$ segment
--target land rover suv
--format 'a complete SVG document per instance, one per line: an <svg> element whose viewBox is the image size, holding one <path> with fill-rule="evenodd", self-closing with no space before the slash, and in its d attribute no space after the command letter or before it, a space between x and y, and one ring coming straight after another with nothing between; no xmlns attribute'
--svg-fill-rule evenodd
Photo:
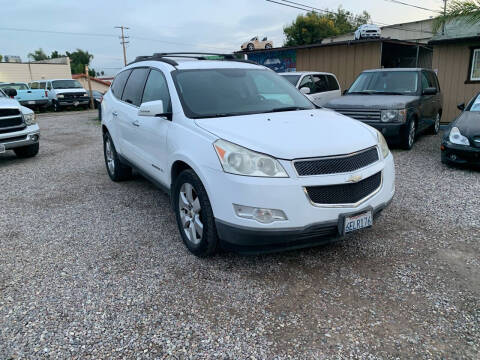
<svg viewBox="0 0 480 360"><path fill-rule="evenodd" d="M158 54L139 58L117 74L101 105L105 163L108 174L114 182L129 179L134 168L169 194L181 237L189 250L197 256L211 255L220 245L244 252L270 251L280 248L299 248L337 239L360 229L372 226L375 216L389 204L396 190L393 158L382 134L371 127L331 111L317 108L301 93L278 75L264 67L227 56L222 60L208 60L201 54Z"/></svg>

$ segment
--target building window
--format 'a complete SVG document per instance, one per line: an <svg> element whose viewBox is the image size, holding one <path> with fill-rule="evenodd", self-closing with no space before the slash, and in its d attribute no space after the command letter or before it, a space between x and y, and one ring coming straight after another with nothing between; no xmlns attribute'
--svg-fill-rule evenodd
<svg viewBox="0 0 480 360"><path fill-rule="evenodd" d="M480 48L475 48L477 49L472 49L471 66L470 70L469 79L471 81L480 81Z"/></svg>

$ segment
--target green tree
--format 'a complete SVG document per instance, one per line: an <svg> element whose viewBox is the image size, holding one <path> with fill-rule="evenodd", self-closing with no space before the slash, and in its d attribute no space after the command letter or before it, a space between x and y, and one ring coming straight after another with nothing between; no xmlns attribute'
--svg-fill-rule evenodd
<svg viewBox="0 0 480 360"><path fill-rule="evenodd" d="M4 56L0 55L0 63L2 61L3 57Z"/></svg>
<svg viewBox="0 0 480 360"><path fill-rule="evenodd" d="M340 7L336 12L329 12L325 14L320 14L314 11L308 12L304 15L299 15L292 24L284 28L284 33L286 37L285 46L307 45L321 42L324 38L354 32L360 25L368 23L371 19L369 14L365 11L361 15L356 15Z"/></svg>
<svg viewBox="0 0 480 360"><path fill-rule="evenodd" d="M436 32L445 24L450 21L460 18L463 18L467 25L472 25L476 23L480 22L480 0L453 0L448 5L446 14L435 18L433 25L433 31Z"/></svg>
<svg viewBox="0 0 480 360"><path fill-rule="evenodd" d="M83 74L85 71L85 66L89 65L94 56L86 51L79 49L75 50L77 51L71 53L67 51L66 54L70 59L71 68L72 74ZM95 69L89 69L89 75L93 77L96 75Z"/></svg>
<svg viewBox="0 0 480 360"><path fill-rule="evenodd" d="M31 59L35 61L39 61L48 59L49 58L45 53L42 48L40 48L31 53L29 53L28 56Z"/></svg>
<svg viewBox="0 0 480 360"><path fill-rule="evenodd" d="M51 59L66 57L66 55L64 54L62 54L55 50L55 51L52 52L50 56Z"/></svg>

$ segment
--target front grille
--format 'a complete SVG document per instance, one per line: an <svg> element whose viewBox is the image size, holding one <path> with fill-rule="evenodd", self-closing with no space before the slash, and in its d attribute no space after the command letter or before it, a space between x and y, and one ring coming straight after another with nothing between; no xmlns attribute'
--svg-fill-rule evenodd
<svg viewBox="0 0 480 360"><path fill-rule="evenodd" d="M362 121L372 121L379 122L381 119L381 111L379 110L373 110L351 109L335 109L335 111L340 113L346 116Z"/></svg>
<svg viewBox="0 0 480 360"><path fill-rule="evenodd" d="M0 118L2 117L11 116L20 115L20 111L19 109L11 108L7 108L5 109L0 109Z"/></svg>
<svg viewBox="0 0 480 360"><path fill-rule="evenodd" d="M72 100L73 99L83 99L85 93L63 93L64 97L64 99Z"/></svg>
<svg viewBox="0 0 480 360"><path fill-rule="evenodd" d="M306 187L307 194L313 203L321 205L332 205L355 204L364 199L376 191L381 186L382 178L381 172L376 174L357 183L341 184L335 185Z"/></svg>
<svg viewBox="0 0 480 360"><path fill-rule="evenodd" d="M24 136L20 136L3 139L0 139L0 143L2 143L18 141L26 140L27 139L27 135L22 135Z"/></svg>
<svg viewBox="0 0 480 360"><path fill-rule="evenodd" d="M19 109L13 108L5 108L0 110L0 132L17 131L16 127L23 126L23 118ZM9 129L14 128L16 129Z"/></svg>
<svg viewBox="0 0 480 360"><path fill-rule="evenodd" d="M322 175L339 173L352 172L367 166L379 160L378 152L376 146L356 153L342 156L333 157L310 160L305 160L295 161L294 164L296 170L299 176L303 176Z"/></svg>

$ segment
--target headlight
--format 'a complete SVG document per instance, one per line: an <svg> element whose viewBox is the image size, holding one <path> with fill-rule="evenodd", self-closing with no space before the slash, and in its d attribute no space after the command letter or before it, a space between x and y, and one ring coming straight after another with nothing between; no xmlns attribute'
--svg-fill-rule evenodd
<svg viewBox="0 0 480 360"><path fill-rule="evenodd" d="M64 98L64 95L63 94L59 94L55 97L59 98L57 99Z"/></svg>
<svg viewBox="0 0 480 360"><path fill-rule="evenodd" d="M460 131L457 127L453 127L450 132L449 139L450 142L454 144L469 146L471 144L470 143L467 137L463 136Z"/></svg>
<svg viewBox="0 0 480 360"><path fill-rule="evenodd" d="M378 143L382 153L382 155L384 159L388 156L390 151L387 143L383 135L377 130Z"/></svg>
<svg viewBox="0 0 480 360"><path fill-rule="evenodd" d="M86 97L89 95L86 93L84 93L83 96Z"/></svg>
<svg viewBox="0 0 480 360"><path fill-rule="evenodd" d="M250 150L221 139L214 142L214 147L218 156L224 171L228 173L251 176L264 177L288 177L286 172L277 160L269 156L259 153Z"/></svg>
<svg viewBox="0 0 480 360"><path fill-rule="evenodd" d="M23 115L24 121L26 125L32 125L36 123L36 117L34 113L28 113L30 114L25 114Z"/></svg>
<svg viewBox="0 0 480 360"><path fill-rule="evenodd" d="M381 121L384 122L405 122L406 120L406 113L407 113L406 109L403 109L399 110L382 110L381 113Z"/></svg>

